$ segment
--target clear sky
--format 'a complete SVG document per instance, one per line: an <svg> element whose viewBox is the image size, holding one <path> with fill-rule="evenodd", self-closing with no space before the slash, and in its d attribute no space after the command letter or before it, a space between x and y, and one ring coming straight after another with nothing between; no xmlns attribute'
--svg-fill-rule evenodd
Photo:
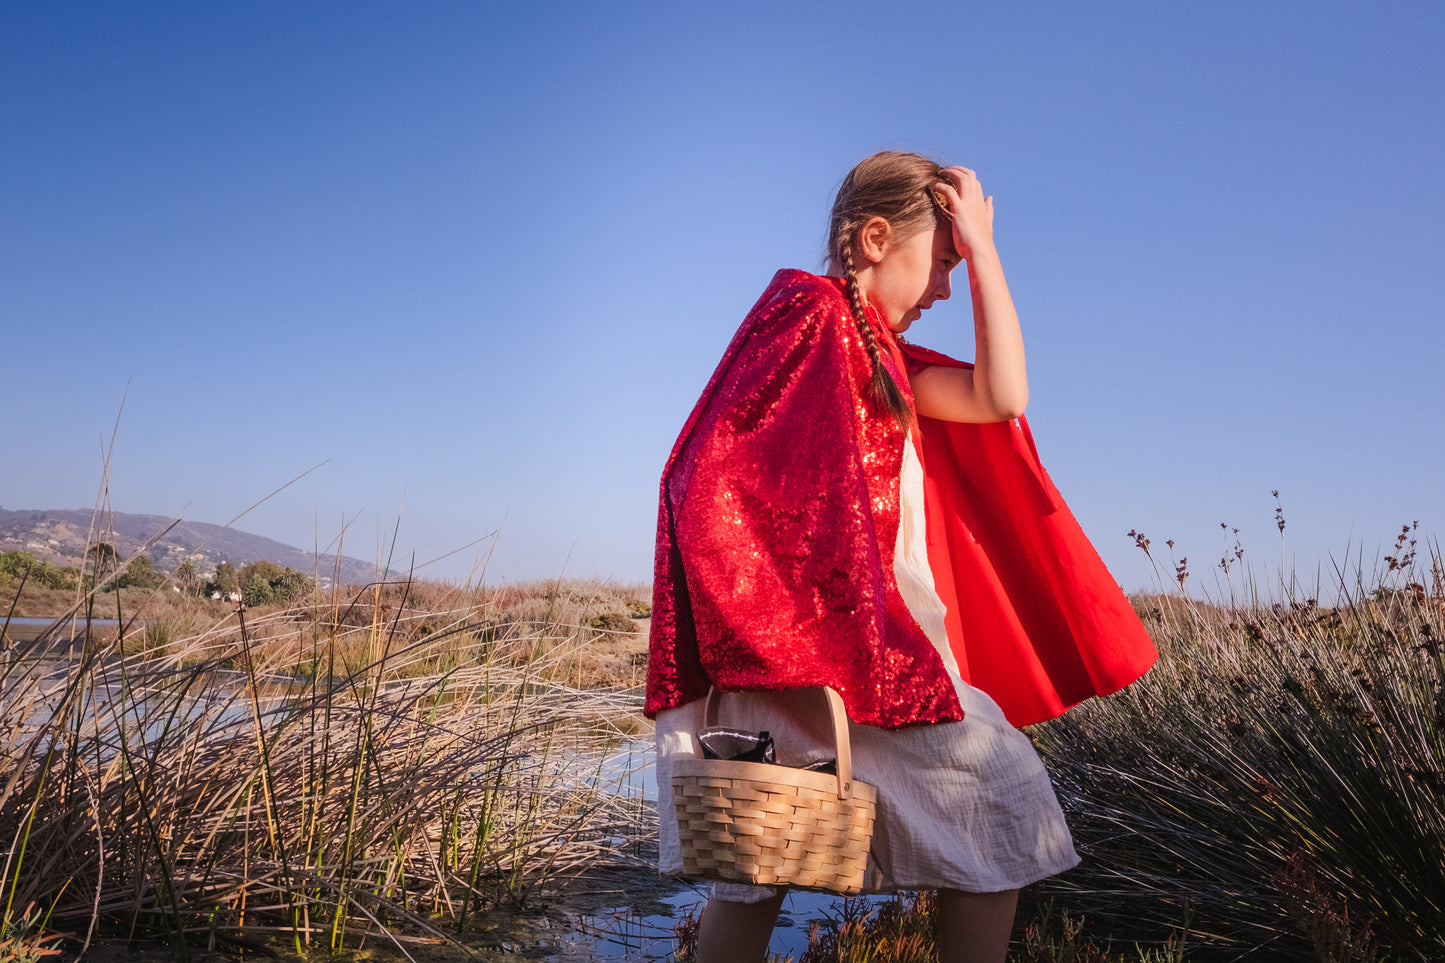
<svg viewBox="0 0 1445 963"><path fill-rule="evenodd" d="M1445 5L1437 3L1240 2L940 3L9 3L0 4L0 344L7 404L0 430L0 507L67 508L94 504L110 428L120 414L109 486L113 508L222 523L313 464L326 463L236 524L305 548L346 531L345 551L370 560L397 529L398 556L429 559L490 536L489 581L575 574L649 579L657 478L673 439L737 324L779 266L818 270L830 195L852 163L885 146L914 149L975 168L997 204L996 235L1030 348L1031 420L1045 465L1126 589L1153 584L1127 530L1174 541L1204 582L1223 549L1220 522L1239 527L1247 559L1279 566L1274 488L1289 522L1282 551L1306 576L1352 549L1372 560L1406 521L1441 533L1445 262ZM972 331L966 298L934 307L910 332L911 340L969 357ZM467 576L475 547L426 570L444 578Z"/></svg>

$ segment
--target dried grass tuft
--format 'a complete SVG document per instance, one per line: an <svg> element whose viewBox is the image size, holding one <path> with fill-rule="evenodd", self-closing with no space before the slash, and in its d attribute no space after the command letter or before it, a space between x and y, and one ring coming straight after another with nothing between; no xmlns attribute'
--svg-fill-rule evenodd
<svg viewBox="0 0 1445 963"><path fill-rule="evenodd" d="M1377 573L1369 590L1365 578L1341 579L1338 605L1322 607L1315 598L1236 602L1226 608L1167 593L1135 602L1161 651L1161 661L1139 684L1029 730L1054 777L1085 861L1041 890L1113 934L1161 938L1188 910L1190 946L1226 952L1267 951L1270 959L1445 959L1445 682L1445 657L1440 642L1445 605L1438 578L1428 591L1418 572L1395 566ZM1442 570L1438 551L1428 561L1431 572Z"/></svg>
<svg viewBox="0 0 1445 963"><path fill-rule="evenodd" d="M481 590L444 590L402 582L286 609L211 611L210 603L168 608L110 642L70 646L14 645L0 653L0 830L10 854L0 863L0 885L10 904L50 906L53 921L93 926L99 921L168 932L195 945L287 933L297 946L340 947L365 933L439 937L429 919L439 915L459 922L492 899L522 900L540 882L596 861L624 862L639 832L638 800L618 791L608 757L625 738L638 698L625 690L586 690L574 684L588 632L562 620L511 619ZM574 601L560 589L555 594L564 617Z"/></svg>

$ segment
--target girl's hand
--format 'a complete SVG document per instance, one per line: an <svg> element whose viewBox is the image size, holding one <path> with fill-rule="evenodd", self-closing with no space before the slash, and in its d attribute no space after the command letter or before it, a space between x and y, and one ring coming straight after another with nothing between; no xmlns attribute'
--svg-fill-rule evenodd
<svg viewBox="0 0 1445 963"><path fill-rule="evenodd" d="M909 377L919 415L957 422L1000 422L1020 416L1028 401L1028 390L1023 342L1018 318L993 241L993 198L984 195L976 174L965 167L944 168L940 181L931 188L944 206L952 223L953 242L959 256L967 261L975 327L975 363L972 369L929 366Z"/></svg>
<svg viewBox="0 0 1445 963"><path fill-rule="evenodd" d="M975 171L961 167L949 167L942 170L943 180L933 188L951 216L954 244L959 256L972 263L976 253L990 252L993 248L992 224L994 215L993 197L984 195Z"/></svg>

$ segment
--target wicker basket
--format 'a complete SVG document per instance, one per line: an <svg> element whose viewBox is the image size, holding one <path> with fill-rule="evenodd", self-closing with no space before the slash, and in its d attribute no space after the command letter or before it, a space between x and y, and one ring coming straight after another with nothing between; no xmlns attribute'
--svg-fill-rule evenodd
<svg viewBox="0 0 1445 963"><path fill-rule="evenodd" d="M687 758L674 762L672 780L685 876L766 885L780 885L852 895L862 890L876 810L877 789L852 779L847 721L839 695L827 687L820 690L826 697L837 750L837 775L768 764ZM705 713L707 726L716 726L720 693L714 688L709 694Z"/></svg>

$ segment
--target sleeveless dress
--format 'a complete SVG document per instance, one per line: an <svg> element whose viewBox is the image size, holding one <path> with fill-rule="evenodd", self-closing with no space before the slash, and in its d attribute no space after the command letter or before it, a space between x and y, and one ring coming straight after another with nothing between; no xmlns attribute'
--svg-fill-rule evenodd
<svg viewBox="0 0 1445 963"><path fill-rule="evenodd" d="M894 570L903 600L942 658L964 711L964 720L889 730L848 722L855 778L878 788L879 800L865 893L944 888L972 892L995 892L1015 889L1073 867L1079 860L1047 772L1027 736L1010 724L992 698L963 681L946 638L943 601L938 597L927 559L922 468L911 438L906 438L900 482L901 517L896 546ZM769 731L774 737L779 764L798 765L833 757L830 722L821 700L801 699L794 693L756 691L724 695L719 720L737 728ZM672 762L700 754L695 733L704 725L702 699L656 714L656 735L661 874L680 875L683 869L671 790ZM776 887L717 882L713 895L734 902L758 902L778 892Z"/></svg>

